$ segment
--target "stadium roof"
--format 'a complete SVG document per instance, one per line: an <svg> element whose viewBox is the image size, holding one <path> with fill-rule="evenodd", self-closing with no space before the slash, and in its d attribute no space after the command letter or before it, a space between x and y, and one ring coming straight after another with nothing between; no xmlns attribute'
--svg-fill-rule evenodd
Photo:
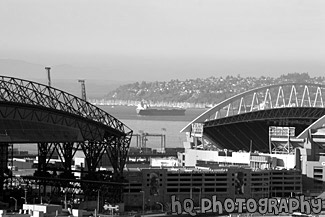
<svg viewBox="0 0 325 217"><path fill-rule="evenodd" d="M323 123L321 118L325 115L324 98L324 94L325 85L302 83L287 83L261 87L250 90L232 97L216 105L199 116L180 131L195 134L196 128L193 128L194 124L202 124L204 137L208 139L219 147L234 150L249 150L251 149L264 152L269 150L269 127L273 126L282 127L295 127L295 136L302 133L311 125L315 122L315 127Z"/></svg>

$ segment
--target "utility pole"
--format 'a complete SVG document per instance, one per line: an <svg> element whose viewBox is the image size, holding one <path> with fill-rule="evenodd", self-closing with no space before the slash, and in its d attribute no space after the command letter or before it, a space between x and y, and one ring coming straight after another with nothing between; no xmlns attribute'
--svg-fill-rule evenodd
<svg viewBox="0 0 325 217"><path fill-rule="evenodd" d="M46 71L47 69L48 77L48 86L51 86L51 80L50 73L51 67L45 67Z"/></svg>
<svg viewBox="0 0 325 217"><path fill-rule="evenodd" d="M81 97L85 102L87 98L86 97L85 81L85 80L79 80L77 81L81 83Z"/></svg>

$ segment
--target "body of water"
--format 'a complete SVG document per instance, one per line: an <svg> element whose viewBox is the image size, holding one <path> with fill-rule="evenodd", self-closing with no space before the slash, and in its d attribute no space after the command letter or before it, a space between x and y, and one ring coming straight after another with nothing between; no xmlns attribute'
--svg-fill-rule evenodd
<svg viewBox="0 0 325 217"><path fill-rule="evenodd" d="M97 106L100 108L121 121L123 123L131 129L133 130L134 134L139 134L143 132L151 134L166 134L166 147L183 147L183 143L186 139L185 133L180 133L181 129L183 129L187 124L205 111L207 109L187 109L184 116L141 116L137 115L136 111L136 107L132 106ZM161 137L152 137L148 137L147 146L148 147L160 150L161 144ZM37 153L37 148L36 144L14 144L14 148L18 148L20 150L27 150L31 153ZM131 146L136 147L136 137L132 137Z"/></svg>
<svg viewBox="0 0 325 217"><path fill-rule="evenodd" d="M139 134L139 132L143 132L155 134L166 134L166 147L183 147L183 143L186 139L185 133L180 133L181 129L183 129L187 124L205 111L207 109L187 109L184 116L141 116L137 115L136 111L136 107L130 106L98 106L102 109L118 119L130 128L132 129L135 134ZM147 147L155 148L159 150L161 142L159 137L148 137ZM136 139L134 136L131 143L131 146L136 146Z"/></svg>

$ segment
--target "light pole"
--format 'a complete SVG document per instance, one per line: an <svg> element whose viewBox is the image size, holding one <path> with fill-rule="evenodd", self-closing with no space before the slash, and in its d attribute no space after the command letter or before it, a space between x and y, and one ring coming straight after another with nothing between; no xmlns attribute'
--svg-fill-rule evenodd
<svg viewBox="0 0 325 217"><path fill-rule="evenodd" d="M99 213L100 199L100 189L98 189L97 196L97 206L96 217L97 217L98 213Z"/></svg>
<svg viewBox="0 0 325 217"><path fill-rule="evenodd" d="M24 192L25 194L24 193L25 200L25 204L27 204L27 189L26 187Z"/></svg>
<svg viewBox="0 0 325 217"><path fill-rule="evenodd" d="M67 209L67 187L64 191L64 199L65 209Z"/></svg>
<svg viewBox="0 0 325 217"><path fill-rule="evenodd" d="M12 198L15 202L15 211L17 211L17 199L13 197L10 197L11 200Z"/></svg>
<svg viewBox="0 0 325 217"><path fill-rule="evenodd" d="M22 197L20 198L24 199L24 203L27 204L27 188L25 188L24 193L24 197Z"/></svg>
<svg viewBox="0 0 325 217"><path fill-rule="evenodd" d="M28 204L27 203L26 197L21 197L21 199L24 199L24 204Z"/></svg>
<svg viewBox="0 0 325 217"><path fill-rule="evenodd" d="M139 191L141 192L143 196L142 201L142 212L144 215L144 210L145 200L144 191Z"/></svg>
<svg viewBox="0 0 325 217"><path fill-rule="evenodd" d="M151 208L150 198L149 200L148 198L148 202L150 213L152 211Z"/></svg>
<svg viewBox="0 0 325 217"><path fill-rule="evenodd" d="M157 205L158 203L161 207L161 212L165 212L163 210L163 204L159 202L156 202Z"/></svg>

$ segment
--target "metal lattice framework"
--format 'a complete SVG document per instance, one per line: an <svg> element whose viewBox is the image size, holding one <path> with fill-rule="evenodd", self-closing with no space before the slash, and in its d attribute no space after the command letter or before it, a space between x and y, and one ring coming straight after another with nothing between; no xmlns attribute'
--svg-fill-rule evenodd
<svg viewBox="0 0 325 217"><path fill-rule="evenodd" d="M71 171L72 159L77 149L81 149L84 153L86 161L87 171L89 179L96 179L95 173L102 156L106 154L111 162L114 172L115 181L120 180L123 176L123 171L132 135L132 130L126 126L120 121L106 112L82 99L58 89L48 86L30 81L11 77L0 76L0 138L2 143L38 143L38 154L39 160L38 169L36 176L45 177L48 169L48 160L52 155L55 150L63 163L65 178L73 178Z"/></svg>
<svg viewBox="0 0 325 217"><path fill-rule="evenodd" d="M88 119L90 121L94 121L101 124L107 128L109 127L111 131L115 131L116 134L125 135L132 131L117 119L106 112L88 102L61 90L30 81L10 77L0 76L0 102L6 102L17 103L29 105L39 106L56 110Z"/></svg>
<svg viewBox="0 0 325 217"><path fill-rule="evenodd" d="M192 132L192 124L196 123L200 123L204 124L204 135L214 141L223 142L223 147L226 148L228 144L231 149L249 149L251 138L257 139L256 143L260 145L260 150L266 147L267 138L258 136L268 134L268 127L273 125L276 126L295 126L299 130L296 132L301 132L309 125L325 114L324 95L325 85L302 83L289 83L285 84L281 84L266 86L250 90L232 97L216 105L199 116L182 129L181 132Z"/></svg>

